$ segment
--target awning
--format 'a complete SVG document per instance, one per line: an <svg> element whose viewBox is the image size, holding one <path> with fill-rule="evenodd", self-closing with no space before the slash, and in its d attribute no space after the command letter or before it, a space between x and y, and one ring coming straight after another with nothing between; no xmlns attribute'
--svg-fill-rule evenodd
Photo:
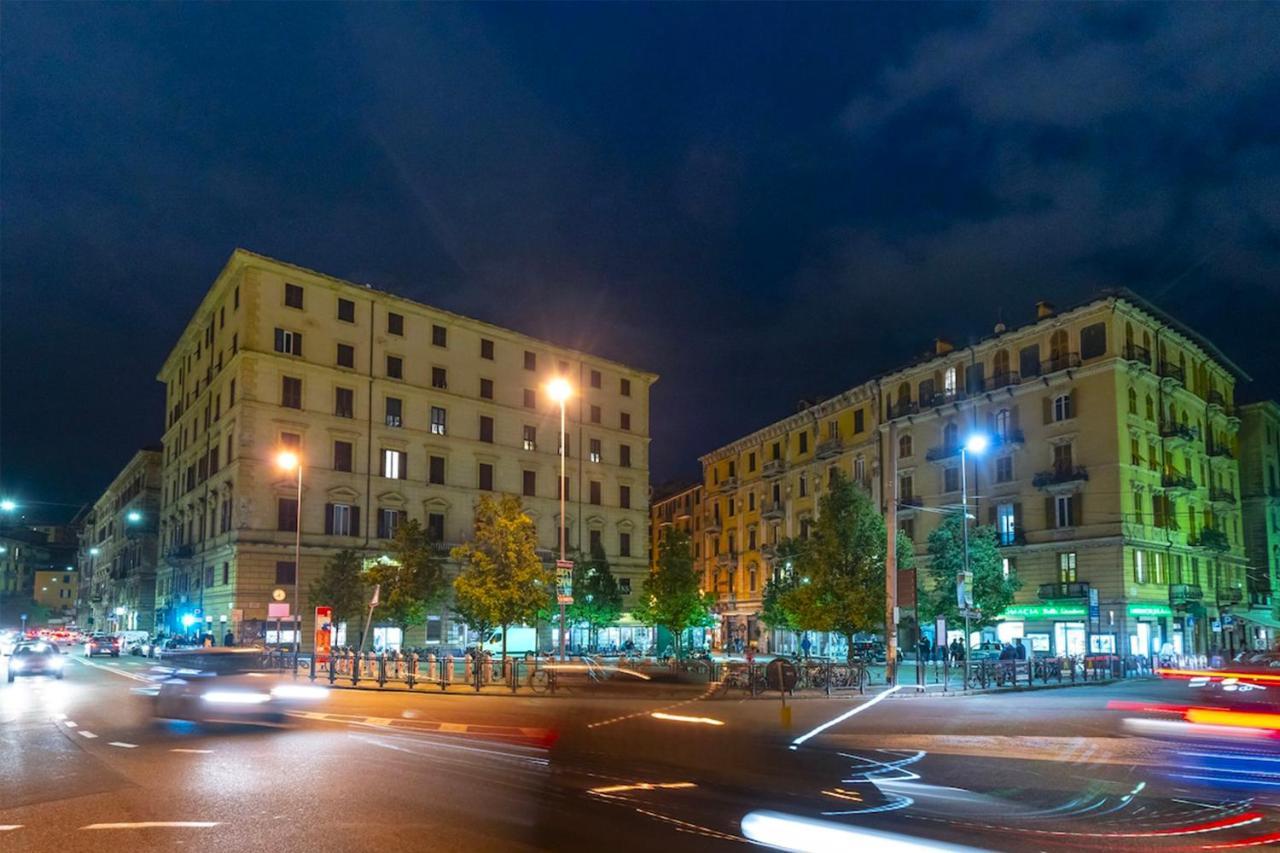
<svg viewBox="0 0 1280 853"><path fill-rule="evenodd" d="M1276 629L1280 629L1280 621L1268 615L1251 611L1232 614L1239 618L1266 627Z"/></svg>

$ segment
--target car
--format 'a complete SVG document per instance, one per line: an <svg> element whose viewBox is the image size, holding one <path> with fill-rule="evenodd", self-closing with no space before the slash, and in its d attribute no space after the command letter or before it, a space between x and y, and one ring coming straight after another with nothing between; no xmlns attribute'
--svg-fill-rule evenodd
<svg viewBox="0 0 1280 853"><path fill-rule="evenodd" d="M108 654L112 657L119 657L121 645L120 638L99 633L90 636L86 641L84 653L85 657L91 657L98 654Z"/></svg>
<svg viewBox="0 0 1280 853"><path fill-rule="evenodd" d="M45 675L63 679L65 659L54 644L46 642L31 642L19 644L9 658L7 673L7 681L12 684L17 676L26 676Z"/></svg>
<svg viewBox="0 0 1280 853"><path fill-rule="evenodd" d="M153 696L155 717L209 723L282 723L288 711L296 708L313 706L327 697L329 688L290 678L268 665L265 650L257 648L198 648L189 650L165 651L162 665L153 667L151 676L156 683L151 687L138 690Z"/></svg>
<svg viewBox="0 0 1280 853"><path fill-rule="evenodd" d="M999 660L1003 646L1001 643L992 641L984 641L971 649L971 660L976 661L988 661Z"/></svg>

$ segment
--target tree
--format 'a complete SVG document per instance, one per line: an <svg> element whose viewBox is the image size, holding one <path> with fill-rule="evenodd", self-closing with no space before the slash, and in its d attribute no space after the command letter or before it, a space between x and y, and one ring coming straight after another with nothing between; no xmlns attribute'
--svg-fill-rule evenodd
<svg viewBox="0 0 1280 853"><path fill-rule="evenodd" d="M553 572L543 564L536 551L536 530L533 520L525 513L518 497L504 494L500 499L484 494L476 507L474 540L452 548L451 557L463 567L454 581L456 609L482 624L503 627L502 656L506 656L506 628L532 621L546 602L547 589L555 584Z"/></svg>
<svg viewBox="0 0 1280 853"><path fill-rule="evenodd" d="M770 629L795 631L800 630L795 614L787 610L784 602L787 595L800 581L794 569L794 562L799 550L797 540L787 539L777 544L774 569L763 590L761 619Z"/></svg>
<svg viewBox="0 0 1280 853"><path fill-rule="evenodd" d="M960 512L948 516L928 537L930 588L921 595L922 617L931 620L942 614L954 625L961 620L956 594L956 581L964 567L963 522ZM969 530L969 567L973 574L973 602L982 614L970 623L975 627L994 624L997 616L1009 606L1022 583L1014 576L1005 577L995 529L991 526L977 526Z"/></svg>
<svg viewBox="0 0 1280 853"><path fill-rule="evenodd" d="M573 574L573 604L568 606L565 620L570 624L586 624L590 633L588 646L594 648L597 631L614 623L622 613L623 597L602 548L593 549L590 559L576 559Z"/></svg>
<svg viewBox="0 0 1280 853"><path fill-rule="evenodd" d="M819 513L810 538L801 543L793 565L799 580L781 596L781 605L801 629L843 634L848 644L848 654L852 658L855 634L883 626L885 614L885 559L887 544L884 520L866 493L843 476L837 475L819 504Z"/></svg>
<svg viewBox="0 0 1280 853"><path fill-rule="evenodd" d="M426 530L418 521L410 519L403 522L397 527L389 549L391 560L377 560L365 575L366 586L379 586L379 604L375 611L376 620L394 625L403 631L411 626L424 624L431 607L442 599L446 589L444 565L440 551L430 538Z"/></svg>
<svg viewBox="0 0 1280 853"><path fill-rule="evenodd" d="M332 608L334 625L344 622L354 628L357 618L363 624L367 604L368 588L365 583L360 556L354 551L345 549L335 555L326 563L319 576L313 580L309 588L310 606L328 606ZM348 637L355 636L349 630Z"/></svg>
<svg viewBox="0 0 1280 853"><path fill-rule="evenodd" d="M676 655L680 657L682 634L687 628L711 624L714 596L699 589L699 576L694 566L688 533L668 527L660 540L658 559L644 583L640 602L634 612L635 617L647 624L664 627L673 635Z"/></svg>

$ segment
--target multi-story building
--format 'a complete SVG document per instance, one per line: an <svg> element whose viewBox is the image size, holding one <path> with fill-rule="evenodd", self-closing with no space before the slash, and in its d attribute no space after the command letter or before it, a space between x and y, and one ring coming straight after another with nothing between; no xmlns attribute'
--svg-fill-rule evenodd
<svg viewBox="0 0 1280 853"><path fill-rule="evenodd" d="M477 496L490 491L520 494L550 560L559 541L559 407L545 392L555 376L570 380L566 527L571 547L602 547L630 600L647 568L649 389L656 375L400 297L237 249L210 289L157 376L167 389L157 621L175 631L201 623L218 636L230 629L246 639L266 636L267 604L275 598L303 615L303 643L312 635L308 586L335 552L349 548L376 559L403 520L416 518L446 547L471 537ZM303 459L300 568L294 561L298 490L294 474L278 470L273 461L287 447ZM420 633L403 639L411 645L459 641L443 605ZM293 598L297 571L302 601Z"/></svg>
<svg viewBox="0 0 1280 853"><path fill-rule="evenodd" d="M1016 573L1023 587L998 628L1002 637L1023 636L1036 651L1079 654L1090 648L1146 655L1165 646L1186 652L1239 647L1245 636L1236 616L1247 609L1236 443L1235 383L1244 374L1209 342L1141 298L1116 291L1061 313L1041 302L1034 322L1013 330L998 325L994 334L959 350L939 340L932 354L704 456L709 573L714 573L730 632L745 621L749 638L760 601L761 546L788 536L805 537L825 478L833 468L867 485L877 503L895 497L899 527L914 541L921 572L927 564L927 535L950 512L960 511L960 443L975 430L991 435L991 448L982 458L969 457L967 480L972 514L997 528L1007 571Z"/></svg>
<svg viewBox="0 0 1280 853"><path fill-rule="evenodd" d="M26 527L7 526L0 529L0 615L0 625L6 627L17 625L25 603L32 600L36 576L39 571L57 568L58 554L48 546L45 534Z"/></svg>
<svg viewBox="0 0 1280 853"><path fill-rule="evenodd" d="M654 568L659 552L659 545L664 531L670 528L682 531L690 537L690 545L695 561L700 560L702 517L702 488L701 483L656 490L650 504L650 569Z"/></svg>
<svg viewBox="0 0 1280 853"><path fill-rule="evenodd" d="M73 566L67 566L61 569L43 569L35 572L32 599L49 612L50 624L71 622L75 620L79 583L79 577Z"/></svg>
<svg viewBox="0 0 1280 853"><path fill-rule="evenodd" d="M146 447L134 455L91 508L81 529L78 559L81 578L81 600L88 612L83 624L98 630L152 630L155 626L155 588L157 575L162 453L160 447Z"/></svg>
<svg viewBox="0 0 1280 853"><path fill-rule="evenodd" d="M1280 587L1280 405L1273 401L1264 401L1240 406L1241 427L1239 439L1242 507L1248 568L1249 615L1257 645L1271 647L1280 635L1277 609L1280 605L1276 592Z"/></svg>

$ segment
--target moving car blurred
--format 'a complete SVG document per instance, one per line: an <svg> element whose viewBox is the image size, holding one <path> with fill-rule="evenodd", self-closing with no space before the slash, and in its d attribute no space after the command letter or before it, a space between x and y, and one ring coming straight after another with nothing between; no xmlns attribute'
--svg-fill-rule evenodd
<svg viewBox="0 0 1280 853"><path fill-rule="evenodd" d="M85 657L91 657L98 654L108 654L112 657L119 657L121 645L120 639L101 633L95 633L86 640L84 653Z"/></svg>
<svg viewBox="0 0 1280 853"><path fill-rule="evenodd" d="M159 682L153 687L139 690L154 697L154 715L160 718L189 720L199 722L233 722L280 723L290 709L311 706L327 698L328 688L296 680L269 666L261 649L249 648L200 648L164 652L162 665L152 668L153 677Z"/></svg>
<svg viewBox="0 0 1280 853"><path fill-rule="evenodd" d="M4 631L0 633L0 655L6 656L12 654L16 646L22 639L21 633L14 631Z"/></svg>
<svg viewBox="0 0 1280 853"><path fill-rule="evenodd" d="M20 643L14 650L8 661L7 681L12 684L17 676L27 676L44 675L62 679L65 660L54 644L45 642Z"/></svg>

